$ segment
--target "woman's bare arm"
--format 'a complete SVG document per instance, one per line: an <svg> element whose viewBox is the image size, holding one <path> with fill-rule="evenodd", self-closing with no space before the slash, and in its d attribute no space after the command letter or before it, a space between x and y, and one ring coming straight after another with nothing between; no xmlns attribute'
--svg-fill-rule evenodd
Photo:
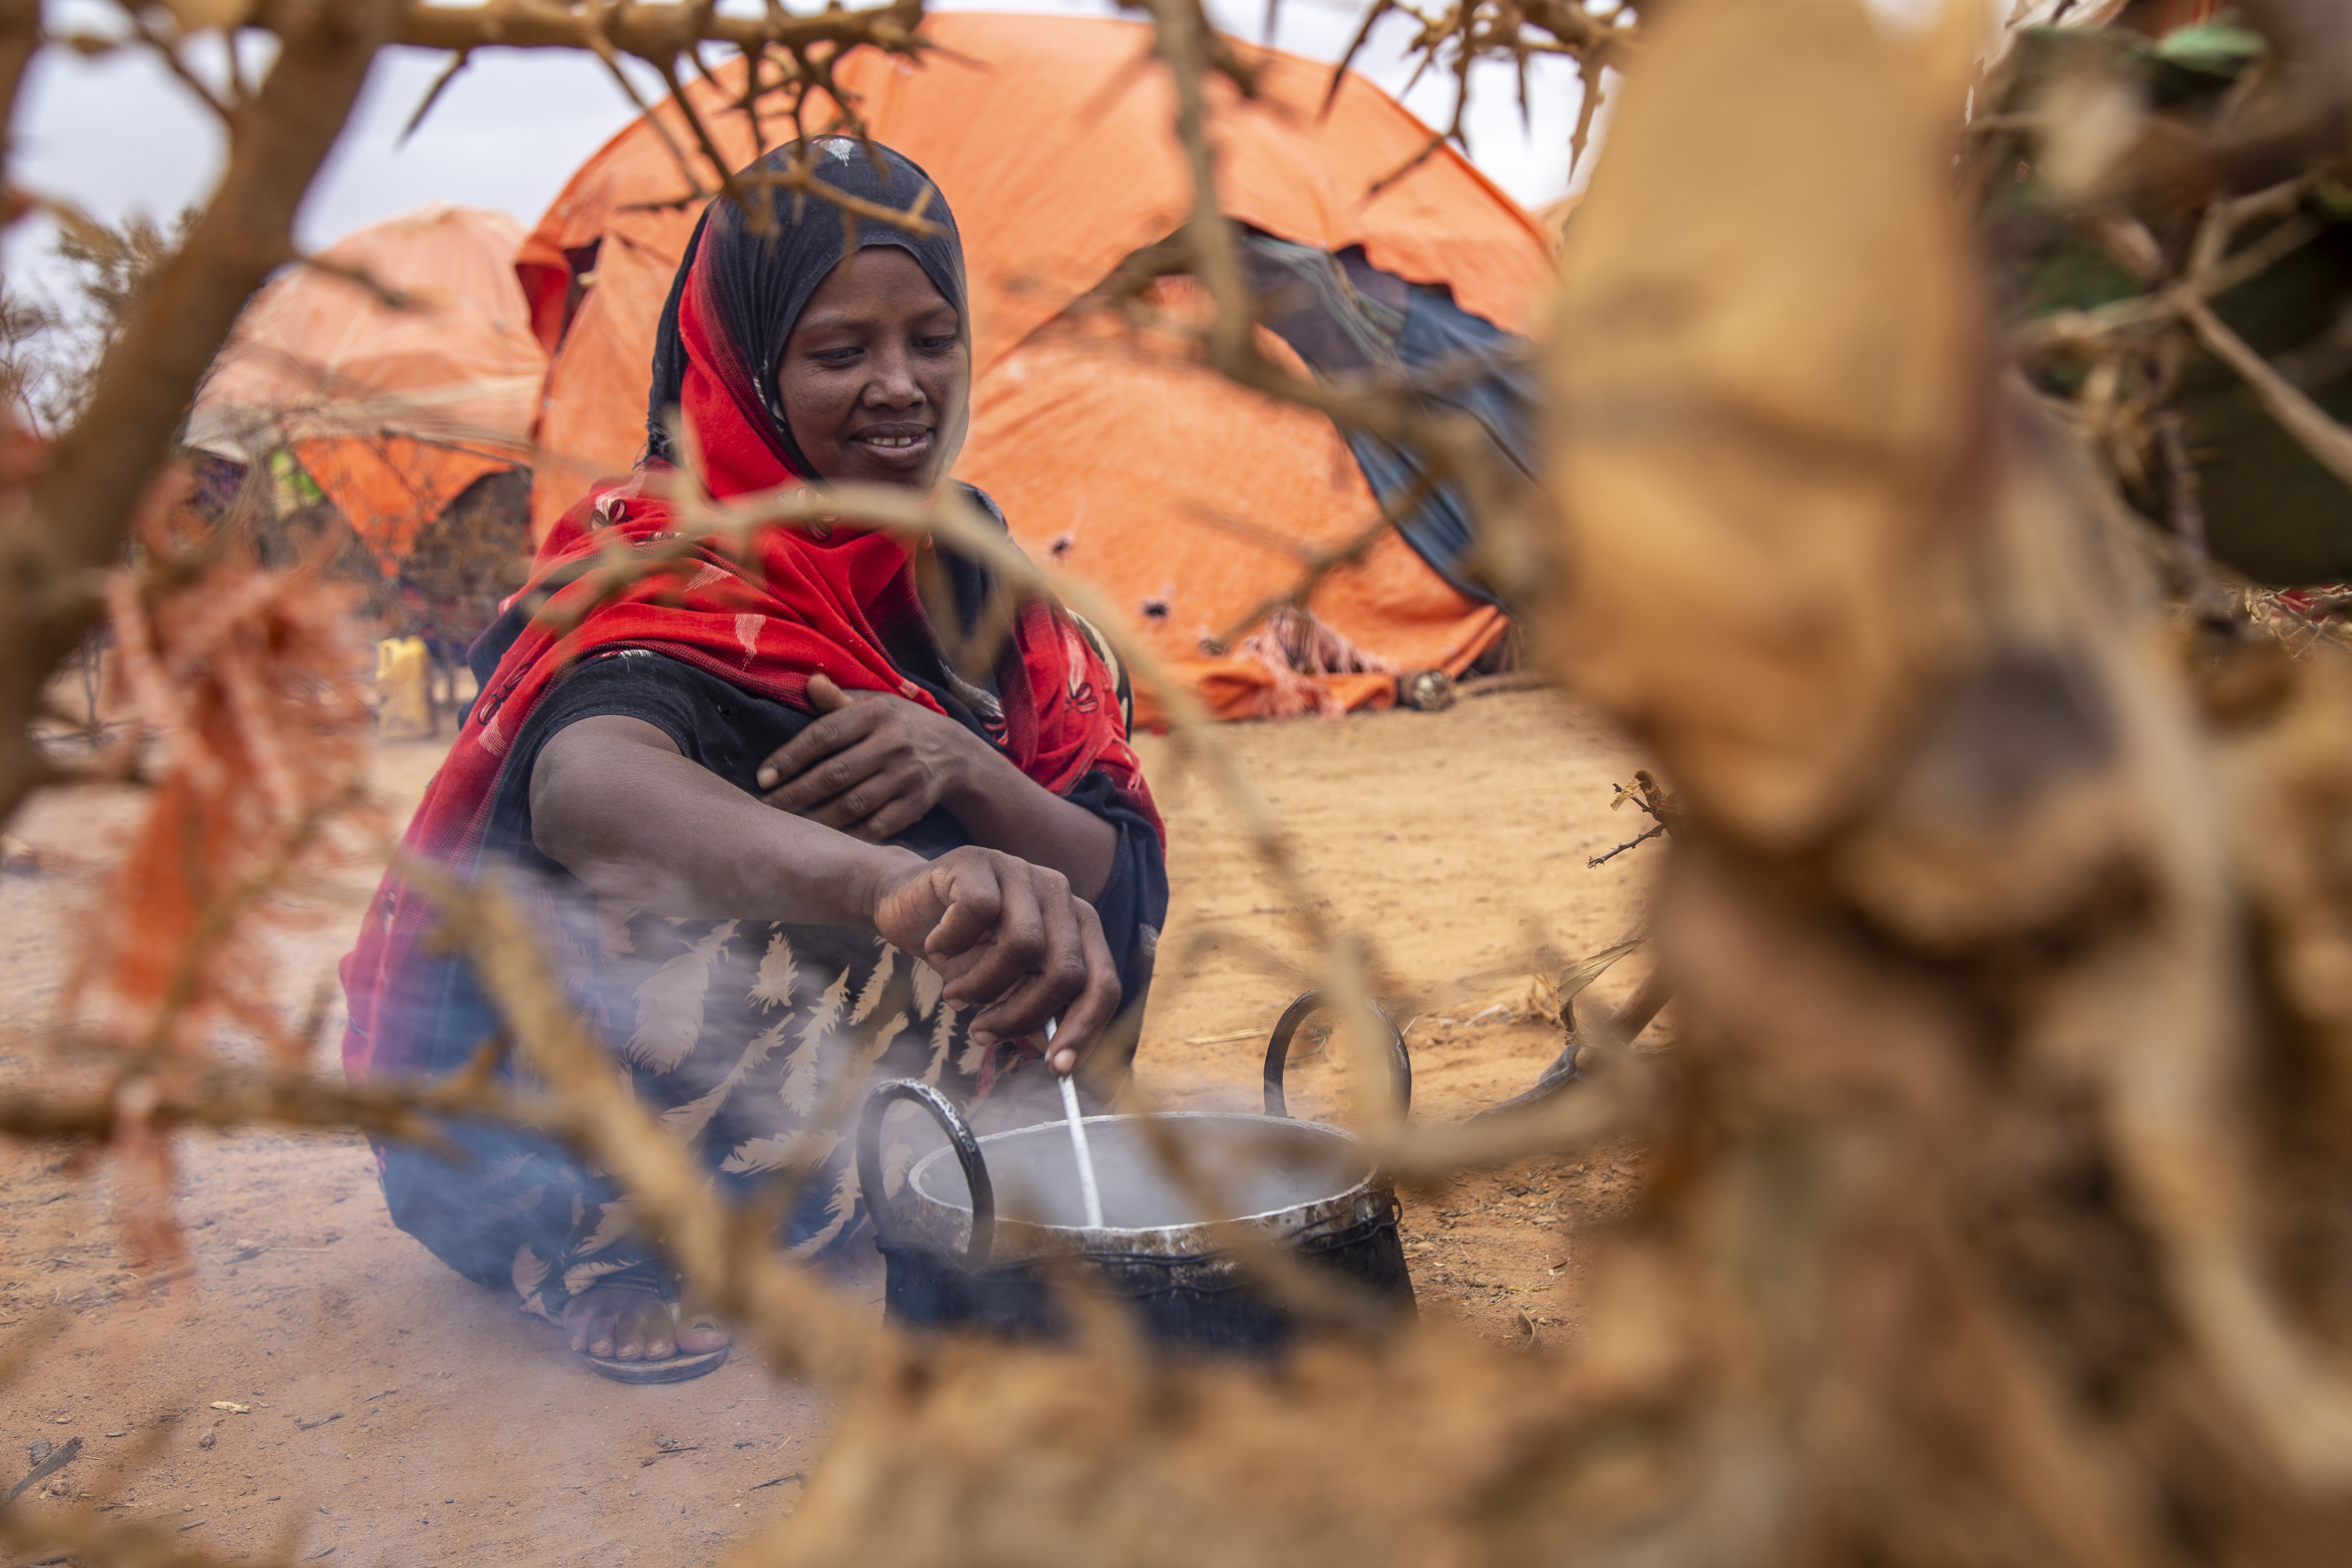
<svg viewBox="0 0 2352 1568"><path fill-rule="evenodd" d="M1099 896L1114 868L1118 844L1118 830L1101 816L1044 788L992 748L980 747L959 787L941 802L976 842L1056 868L1086 899Z"/></svg>
<svg viewBox="0 0 2352 1568"><path fill-rule="evenodd" d="M1120 986L1095 913L1061 872L989 847L961 849L932 862L902 849L859 840L810 819L772 809L681 754L667 733L640 720L608 714L567 724L542 747L530 777L530 806L534 845L599 894L634 907L679 918L743 919L844 925L874 931L903 950L921 955L945 976L950 1001L982 1006L971 1027L1003 1038L1026 1035L1058 1016L1054 1065L1065 1072L1110 1019Z"/></svg>
<svg viewBox="0 0 2352 1568"><path fill-rule="evenodd" d="M919 860L908 851L860 843L810 822L776 814L680 752L668 734L642 720L606 714L565 726L541 750L530 789L532 832L536 847L601 894L649 911L680 918L743 919L866 926L893 864Z"/></svg>
<svg viewBox="0 0 2352 1568"><path fill-rule="evenodd" d="M905 830L935 806L945 808L977 843L1060 871L1085 899L1099 895L1117 859L1118 831L1104 819L1041 786L965 726L915 703L877 691L846 694L822 674L810 679L808 691L820 716L763 763L756 778L770 804L866 842L879 843Z"/></svg>

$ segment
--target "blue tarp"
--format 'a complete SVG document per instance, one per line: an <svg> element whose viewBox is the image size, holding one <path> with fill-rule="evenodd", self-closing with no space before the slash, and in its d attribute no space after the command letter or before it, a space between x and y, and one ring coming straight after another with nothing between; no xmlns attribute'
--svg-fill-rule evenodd
<svg viewBox="0 0 2352 1568"><path fill-rule="evenodd" d="M1498 457L1532 479L1531 424L1538 392L1530 343L1458 306L1444 288L1413 284L1375 268L1356 247L1337 255L1253 232L1244 242L1252 284L1268 303L1265 323L1291 345L1318 377L1336 381L1384 370L1411 379L1427 407L1466 415L1478 423ZM1451 484L1440 484L1400 520L1400 533L1433 571L1465 595L1485 604L1497 603L1493 592L1474 576L1475 529L1460 495ZM1423 482L1424 469L1416 458L1360 432L1345 432L1351 450L1377 498L1393 513L1406 507Z"/></svg>

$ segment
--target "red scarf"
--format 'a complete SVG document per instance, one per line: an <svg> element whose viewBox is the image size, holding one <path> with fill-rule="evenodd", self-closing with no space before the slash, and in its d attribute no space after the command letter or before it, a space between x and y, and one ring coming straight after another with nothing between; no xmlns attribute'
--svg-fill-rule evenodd
<svg viewBox="0 0 2352 1568"><path fill-rule="evenodd" d="M783 526L761 532L751 562L738 565L723 539L707 539L671 572L640 577L563 634L557 631L598 592L592 579L558 587L506 652L425 795L403 841L405 852L467 877L474 873L510 747L541 698L585 657L622 647L648 649L703 668L748 692L806 709L808 678L822 671L845 690L884 691L942 712L940 705L889 659L883 634L923 615L908 549L890 534L838 525L824 537ZM1033 598L1020 608L998 678L1004 729L991 739L1027 777L1063 795L1099 770L1158 826L1158 818L1117 708L1109 672L1086 636L1051 602ZM423 943L434 912L395 871L387 874L341 972L350 1011L343 1061L352 1078L421 1070L434 1042L413 1036L435 1020L391 998L422 992L414 966L437 962ZM801 479L776 441L746 366L723 335L709 331L706 291L688 280L679 322L690 360L681 402L717 497L753 493ZM645 492L643 474L598 485L561 521L540 549L523 600L618 540L631 546L677 539L676 509Z"/></svg>

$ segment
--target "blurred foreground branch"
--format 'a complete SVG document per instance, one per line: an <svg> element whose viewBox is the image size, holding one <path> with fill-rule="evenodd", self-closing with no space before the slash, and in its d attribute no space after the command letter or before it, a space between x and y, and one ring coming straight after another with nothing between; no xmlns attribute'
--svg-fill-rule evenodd
<svg viewBox="0 0 2352 1568"><path fill-rule="evenodd" d="M687 1277L783 1368L814 1370L846 1395L834 1451L785 1534L745 1548L745 1562L1511 1563L2155 1565L2333 1562L2352 1523L2346 1188L2352 1180L2352 662L2323 643L2298 658L2257 637L2178 637L2143 560L2113 529L2105 476L2014 388L1951 172L1965 53L1896 42L1846 0L1683 0L1644 27L1613 144L1569 237L1551 342L1545 493L1517 495L1399 386L1321 387L1266 364L1215 177L1203 83L1216 53L1196 5L1155 5L1195 188L1185 259L1216 305L1202 352L1231 377L1409 446L1474 489L1551 669L1658 757L1677 845L1654 921L1681 1014L1674 1060L1607 1048L1575 1089L1465 1128L1372 1129L1391 1169L1421 1177L1635 1131L1654 1148L1661 1178L1623 1226L1580 1237L1585 1309L1571 1347L1512 1357L1433 1330L1404 1343L1315 1342L1282 1369L1164 1367L1105 1334L1064 1352L896 1336L776 1256L769 1226L720 1207L577 1019L516 909L493 887L433 889L547 1099L517 1108L611 1169ZM844 515L938 538L1095 617L1170 704L1344 992L1362 995L1359 944L1323 915L1276 821L1196 710L1093 595L1022 558L959 500L841 489L709 502L680 480L681 539L604 556L546 614L573 616L620 586L743 546L755 529ZM103 1106L23 1112L26 1129L97 1126ZM2171 310L2153 333L2176 342L2198 321Z"/></svg>
<svg viewBox="0 0 2352 1568"><path fill-rule="evenodd" d="M230 134L226 170L174 251L150 269L123 310L120 333L96 367L81 414L40 454L19 447L0 468L0 822L48 775L28 736L44 681L98 621L98 576L122 552L136 512L196 387L249 295L275 268L296 258L291 220L346 120L380 47L394 43L465 52L481 47L587 49L610 62L625 54L651 62L676 86L678 60L709 41L778 60L769 89L830 84L832 66L845 51L866 46L913 56L921 0L893 0L879 8L794 16L778 7L748 18L690 5L565 5L515 0L467 7L418 5L397 0L285 0L258 6L238 24L274 36L278 53L257 88L234 72L224 99L189 74L181 35L144 25L127 40L68 39L82 48L139 47L161 56L219 108ZM37 6L0 5L0 125L6 124L25 68L42 41ZM733 180L707 129L682 95L678 100L723 187ZM813 191L824 188L807 167L784 176ZM919 213L888 218L920 227ZM690 185L702 187L681 152Z"/></svg>
<svg viewBox="0 0 2352 1568"><path fill-rule="evenodd" d="M465 889L434 868L412 864L407 872L441 909L444 935L467 953L486 994L506 1021L518 1054L543 1084L547 1100L539 1125L565 1138L614 1176L632 1195L644 1223L683 1279L714 1308L743 1326L779 1373L811 1373L840 1385L869 1371L890 1340L879 1325L806 1271L781 1258L761 1215L733 1215L707 1185L696 1163L612 1069L612 1057L586 1033L540 948L537 934L495 882Z"/></svg>
<svg viewBox="0 0 2352 1568"><path fill-rule="evenodd" d="M20 1507L0 1506L0 1541L16 1553L47 1553L30 1561L44 1563L66 1561L115 1568L219 1568L230 1562L261 1564L261 1568L284 1568L291 1560L285 1552L230 1559L208 1553L157 1526L109 1521L97 1514L82 1510L35 1517Z"/></svg>
<svg viewBox="0 0 2352 1568"><path fill-rule="evenodd" d="M22 1140L77 1138L102 1143L113 1135L127 1097L141 1103L147 1124L163 1131L189 1127L221 1132L262 1126L329 1130L355 1129L372 1137L448 1148L435 1119L457 1114L529 1125L529 1110L498 1089L479 1068L421 1086L378 1082L346 1085L293 1073L257 1074L222 1069L158 1078L134 1070L95 1092L57 1099L30 1093L0 1099L0 1134ZM81 1049L95 1053L99 1047L85 1042Z"/></svg>
<svg viewBox="0 0 2352 1568"><path fill-rule="evenodd" d="M97 621L97 580L128 538L133 511L197 385L249 294L292 253L292 216L347 117L397 11L391 0L345 0L301 11L284 21L279 58L244 113L219 188L178 251L155 269L97 374L87 409L0 520L0 579L8 596L0 612L0 821L10 816L44 771L28 735L42 683Z"/></svg>

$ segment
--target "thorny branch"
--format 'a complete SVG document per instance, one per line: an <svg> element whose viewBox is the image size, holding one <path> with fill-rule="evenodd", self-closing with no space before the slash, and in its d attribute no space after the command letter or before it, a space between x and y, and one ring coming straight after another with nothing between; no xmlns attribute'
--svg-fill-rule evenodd
<svg viewBox="0 0 2352 1568"><path fill-rule="evenodd" d="M0 581L8 584L0 619L0 821L52 774L29 739L42 684L97 621L96 575L121 551L134 510L185 407L246 300L277 266L298 258L290 235L293 215L349 113L377 50L389 43L449 50L456 67L473 47L572 48L647 60L676 85L676 60L707 40L777 61L776 89L831 83L833 64L845 51L868 46L911 58L919 51L920 0L797 16L774 6L753 17L692 4L561 5L529 0L453 7L391 0L266 0L242 25L275 35L280 52L263 82L225 103L191 70L178 50L183 40L140 10L130 44L156 53L226 119L231 132L226 173L179 251L156 270L99 369L86 415L58 440L16 515L0 521ZM0 7L0 117L10 111L26 66L41 43L38 6L15 0ZM723 183L732 173L684 93L677 100ZM803 168L784 179L817 195L831 194ZM65 37L66 46L109 50L124 39ZM869 216L922 229L921 216L878 212ZM702 188L685 148L675 148L683 174ZM448 79L446 75L416 111L420 120Z"/></svg>
<svg viewBox="0 0 2352 1568"><path fill-rule="evenodd" d="M1702 1548L1739 1538L1773 1546L1785 1516L1820 1521L1823 1560L1949 1562L1955 1515L1906 1516L1906 1505L1987 1500L2003 1516L2000 1542L2056 1542L2047 1561L2157 1561L2117 1495L2137 1496L2142 1475L2107 1476L2105 1443L2146 1468L2149 1513L2170 1526L2180 1495L2148 1458L2149 1438L2167 1439L2266 1516L2304 1508L2297 1479L2337 1475L2342 1402L2326 1378L2325 1354L2276 1331L2289 1320L2251 1265L2263 1245L2242 1191L2254 1157L2214 1128L2233 1117L2260 1127L2213 1064L2238 1047L2222 1011L2240 987L2250 1016L2283 1003L2244 983L2237 956L2250 942L2203 810L2214 794L2173 693L2126 645L2117 595L2097 597L2070 556L2036 555L2070 521L2056 507L1996 517L1979 531L1976 579L2012 596L1962 607L1996 652L2048 660L2053 650L2077 660L2063 672L2112 723L2105 749L2054 784L2028 767L1991 778L2001 820L2034 825L2074 797L2084 773L2142 778L2143 788L2089 796L2089 816L2130 818L2154 868L2116 899L2122 911L2059 901L2046 910L1999 907L1985 928L1996 942L1955 957L1904 924L1905 910L1854 891L1862 872L1914 869L1937 846L1848 835L1712 860L1694 869L1674 938L1710 961L1694 973L1696 1113L1671 1126L1657 1117L1676 1103L1665 1064L1603 1051L1580 1090L1459 1129L1375 1129L1376 1148L1405 1175L1438 1175L1538 1151L1564 1149L1632 1127L1679 1138L1660 1212L1647 1219L1631 1265L1604 1275L1622 1297L1613 1305L1595 1291L1593 1340L1604 1348L1548 1388L1535 1436L1498 1443L1505 1461L1490 1491L1512 1501L1514 1525L1576 1531L1579 1507L1616 1518L1617 1480L1640 1480L1642 1526L1695 1519ZM517 1051L547 1086L545 1100L508 1106L609 1165L690 1281L742 1323L777 1365L824 1373L839 1388L869 1369L912 1411L924 1373L948 1363L874 1327L774 1255L765 1222L730 1215L704 1190L690 1160L624 1088L569 1007L530 931L495 886L433 889L505 1018ZM2160 1286L2133 1306L2161 1317L2147 1353L2172 1379L2144 1427L2073 1402L2063 1323L2039 1339L1979 1240L2001 1217L1994 1202L1970 1205L1971 1183L2032 1208L2014 1168L2036 1149L2075 1137L2105 1163L2051 1173L2070 1194L2122 1185L2145 1210L2093 1231L2147 1246L2186 1309L2177 1319ZM1180 740L1235 798L1254 844L1344 986L1361 970L1355 943L1319 913L1278 829L1181 688L1127 633L1108 606L1048 569L1032 568L959 502L923 501L897 491L775 495L722 509L680 495L688 541L597 563L589 597L650 572L681 568L700 535L748 544L751 529L846 513L905 531L929 531L988 563L1010 582L1060 593L1106 630L1175 710ZM1402 388L1328 388L1279 377L1255 353L1253 309L1234 262L1234 234L1216 214L1201 76L1215 66L1203 22L1184 0L1160 0L1160 47L1179 79L1179 114L1198 197L1187 252L1218 309L1206 340L1211 363L1252 385L1446 458L1447 427L1426 417ZM1155 1382L1120 1408L1146 1413L1107 1440L1089 1431L1065 1440L1180 1457L1209 1402L1193 1408ZM1741 675L1728 640L1692 651L1686 615L1637 647L1602 647L1643 679L1695 668L1706 682ZM2250 797L2279 775L2325 803L2313 814L2329 832L2341 824L2342 756L2276 756L2231 775ZM1966 724L1951 756L1916 757L1927 784L1896 801L1969 786L1969 763L2015 761ZM1902 531L1917 514L1918 484L1895 493L1874 538L1856 531L1851 555L1907 563ZM2210 1440L2241 1435L2232 1394L2252 1390L2252 1422L2284 1434L2291 1473ZM1632 684L1616 712L1635 721L1709 721L1686 691ZM1835 580L1863 613L1910 615L1912 585L1894 572ZM282 1103L279 1086L249 1086L255 1115L352 1117L369 1110L347 1101ZM110 1107L81 1101L8 1130L93 1134ZM220 1115L240 1102L158 1088L157 1119L200 1121L209 1102ZM2232 340L2214 336L2198 318L2210 292L2167 309L2163 331L2200 331L2218 353ZM2053 1081L2084 1098L2055 1114L2019 1092L2015 1078ZM2091 832L2034 843L2021 858L2089 860ZM1721 828L1725 781L1696 782L1704 756L1677 779ZM1684 1537L1640 1541L1651 1561L1706 1561ZM1738 55L1728 80L1770 85L1769 50ZM142 1562L137 1540L90 1538L88 1554ZM1626 552L1651 586L1679 565L1656 553ZM461 1101L377 1107L372 1126ZM1746 448L1722 456L1751 501L1774 480L1736 474ZM1580 523L1634 531L1653 521L1596 511ZM1480 457L1465 446L1448 477L1476 484ZM2284 901L2262 912L2291 931L2294 910L2328 896ZM1947 870L1936 889L1946 902L1968 897L1969 879ZM1970 644L1936 672L1966 671L1986 647ZM1619 1026L1656 1003L1651 985L1612 1021ZM1785 651L1768 638L1744 645L1748 664ZM1852 260L1873 286L1902 270ZM1855 808L1885 826L1886 793ZM2031 969L2023 991L1982 977ZM2032 1026L2040 1037L2008 1021L2065 1002ZM1578 1499L1611 1480L1609 1500L1595 1510ZM1559 1535L1539 1542L1545 1557L1574 1557ZM2266 371L2255 355L2237 371L2259 387ZM1929 1483L1906 1479L1924 1456L1938 1472ZM1586 1456L1604 1447L1617 1468L1601 1472ZM1714 509L1753 525L1757 508ZM2222 1351L2179 1350L2200 1335ZM1758 309L1754 319L1787 321L1794 313ZM2062 613L2038 620L2047 594Z"/></svg>
<svg viewBox="0 0 2352 1568"><path fill-rule="evenodd" d="M1205 80L1221 68L1213 34L1197 0L1142 0L1155 23L1154 52L1169 68L1176 92L1175 132L1192 183L1193 197L1177 254L1144 258L1101 293L1132 292L1160 273L1181 268L1198 280L1213 305L1213 317L1197 336L1204 363L1237 384L1322 414L1345 429L1359 430L1423 459L1423 484L1453 483L1482 527L1481 569L1507 601L1532 587L1539 559L1514 521L1524 497L1524 480L1496 458L1475 419L1430 407L1412 381L1393 375L1327 382L1294 375L1265 356L1256 339L1256 307L1241 264L1238 232L1220 205ZM1368 548L1380 532L1349 546Z"/></svg>
<svg viewBox="0 0 2352 1568"><path fill-rule="evenodd" d="M494 0L488 5L448 6L413 3L401 8L390 42L419 47L454 51L487 46L526 48L614 49L656 63L673 60L703 41L728 45L751 55L772 48L800 52L825 46L837 51L866 45L911 56L921 47L917 34L923 10L918 0L890 0L879 6L796 15L771 6L758 16L724 12L704 4L621 4L568 6L534 0ZM278 0L259 11L259 24L276 30L276 6L292 9L296 0Z"/></svg>
<svg viewBox="0 0 2352 1568"><path fill-rule="evenodd" d="M1596 868L1646 841L1671 831L1681 819L1680 806L1673 795L1660 785L1648 769L1638 770L1630 784L1613 784L1610 808L1615 810L1631 802L1656 824L1635 837L1599 856L1588 858L1588 868Z"/></svg>
<svg viewBox="0 0 2352 1568"><path fill-rule="evenodd" d="M1581 86L1578 120L1571 137L1570 173L1580 163L1603 93L1603 72L1622 68L1639 53L1641 34L1631 5L1616 2L1596 10L1579 0L1456 0L1441 10L1424 10L1403 0L1374 0L1334 72L1327 103L1336 97L1345 73L1381 20L1394 14L1410 19L1417 27L1402 52L1418 62L1415 75L1449 61L1457 82L1454 110L1448 126L1416 157L1379 182L1391 184L1449 141L1465 148L1472 67L1481 60L1507 61L1516 68L1522 115L1529 113L1528 67L1536 58L1562 55L1576 61Z"/></svg>
<svg viewBox="0 0 2352 1568"><path fill-rule="evenodd" d="M1667 831L1664 824L1659 822L1630 840L1620 844L1598 856L1589 857L1587 861L1588 868L1595 868L1645 842L1663 835Z"/></svg>
<svg viewBox="0 0 2352 1568"><path fill-rule="evenodd" d="M2117 261L2147 286L2143 292L2090 309L2058 309L2011 331L2010 348L2029 365L2067 359L2087 361L2092 368L2075 406L2116 451L2126 472L2147 468L2150 455L2165 473L2178 534L2190 556L2191 595L2210 606L2216 599L2205 563L2202 519L2182 513L2195 474L2179 447L2179 415L2170 405L2184 329L2246 383L2270 416L2326 469L2352 487L2352 430L2348 430L2225 324L2212 308L2213 300L2255 280L2324 236L2329 227L2303 208L2322 178L2306 169L2241 196L2224 186L2204 204L2177 272L2168 274L2162 252L2144 225L2111 205L2089 205L2080 220L2105 241ZM2154 367L2135 421L2110 405L2121 363L2134 357ZM2002 116L1986 115L1974 129L1988 143L2005 147L2004 135L2017 128ZM2261 223L2271 226L2253 242L2232 251L2240 234ZM2126 189L2128 173L2118 172L2109 184ZM2046 136L2064 128L2034 122ZM2136 423L2137 437L2121 432Z"/></svg>
<svg viewBox="0 0 2352 1568"><path fill-rule="evenodd" d="M170 40L159 36L135 4L124 4L118 6L132 34L156 56L181 85L226 126L235 127L234 108L215 95L208 84L194 72Z"/></svg>
<svg viewBox="0 0 2352 1568"><path fill-rule="evenodd" d="M103 1142L114 1132L123 1095L135 1080L153 1086L146 1119L159 1128L194 1127L222 1132L266 1124L319 1130L354 1128L374 1137L446 1148L434 1118L461 1114L528 1125L534 1120L531 1109L491 1083L488 1070L496 1059L487 1055L474 1066L448 1079L419 1085L377 1082L341 1085L294 1072L258 1075L225 1069L116 1080L99 1092L58 1098L13 1094L0 1100L0 1133L24 1141L67 1137Z"/></svg>
<svg viewBox="0 0 2352 1568"><path fill-rule="evenodd" d="M290 216L345 115L376 47L388 40L450 50L454 71L477 47L568 47L649 59L677 89L677 57L705 38L744 49L757 91L761 60L777 61L779 87L825 83L841 49L868 44L911 55L919 6L747 21L702 7L495 5L474 11L350 1L315 15L281 3L255 13L285 47L252 99L236 103L230 169L221 195L150 291L103 371L89 417L60 444L1 561L29 615L10 616L0 716L22 757L0 760L0 815L42 775L24 734L44 677L91 622L95 577L117 554L146 479L189 394L251 288L290 254ZM731 1214L706 1188L691 1159L613 1074L609 1057L579 1023L521 916L494 883L466 889L415 866L408 871L435 899L544 1093L520 1100L490 1083L488 1058L448 1084L337 1088L302 1079L157 1071L115 1083L105 1095L0 1105L0 1131L16 1137L113 1136L128 1090L150 1126L339 1125L429 1142L438 1117L473 1114L550 1131L614 1173L682 1276L783 1369L817 1373L841 1388L919 1353L781 1258L763 1213ZM686 533L748 538L753 527L845 513L945 538L1019 586L1057 592L1107 631L1139 678L1160 693L1182 746L1234 803L1250 842L1304 925L1351 1018L1366 1011L1362 946L1324 917L1276 820L1189 692L1125 628L1124 618L1079 584L1029 564L956 496L925 502L895 490L757 497L723 511L681 495ZM1192 262L1218 308L1208 335L1209 361L1234 379L1430 455L1429 475L1463 485L1475 508L1493 508L1501 493L1474 424L1431 416L1405 384L1328 387L1290 376L1260 356L1232 227L1216 205L1202 74L1234 67L1192 0L1160 5L1160 47L1179 80L1180 124L1198 195L1188 234ZM1400 1172L1428 1174L1538 1147L1559 1148L1619 1129L1650 1101L1638 1068L1611 1089L1475 1131L1375 1128L1375 1149ZM38 1544L121 1562L198 1564L200 1556L82 1518L39 1525ZM1286 1258L1234 1237L1271 1289L1315 1316L1360 1316L1360 1303L1332 1300ZM695 149L672 144L682 172L698 189L697 154L730 181L718 135L680 90L676 100ZM597 565L597 593L688 558L692 544ZM772 182L831 196L803 166ZM221 924L240 919L251 899L233 896L218 910ZM919 212L866 214L914 228L929 225ZM33 1544L20 1522L0 1514L0 1534ZM6 70L9 12L0 8L0 73Z"/></svg>
<svg viewBox="0 0 2352 1568"><path fill-rule="evenodd" d="M158 268L100 368L86 414L58 442L25 497L25 510L0 526L0 574L10 597L0 621L0 820L6 819L44 771L29 736L41 685L99 617L96 576L121 549L134 510L188 402L248 295L292 252L291 227L296 208L350 112L378 47L389 39L395 16L389 0L351 0L345 5L289 12L281 24L279 59L251 101L242 107L222 184L179 252Z"/></svg>
<svg viewBox="0 0 2352 1568"><path fill-rule="evenodd" d="M2336 477L2352 487L2352 434L2259 355L2200 301L2184 300L2180 312L2208 349L2248 383L2274 420Z"/></svg>

